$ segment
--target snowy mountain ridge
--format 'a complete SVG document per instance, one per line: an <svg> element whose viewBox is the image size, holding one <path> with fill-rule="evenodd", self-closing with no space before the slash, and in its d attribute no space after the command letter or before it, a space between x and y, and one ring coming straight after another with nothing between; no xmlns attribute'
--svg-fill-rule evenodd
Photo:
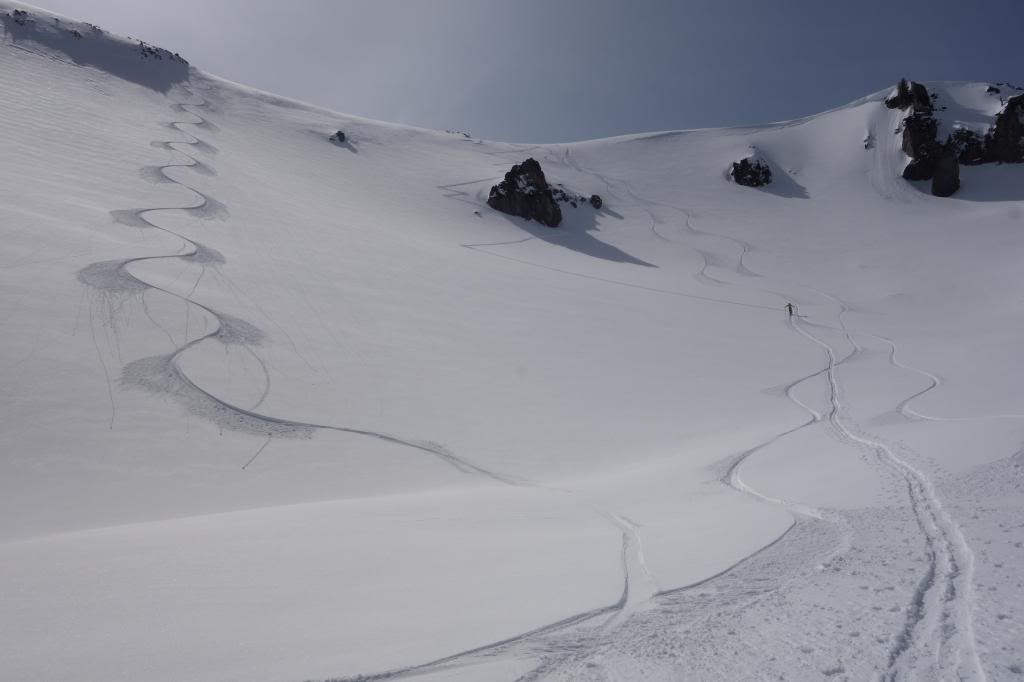
<svg viewBox="0 0 1024 682"><path fill-rule="evenodd" d="M5 322L0 447L0 678L24 680L583 679L1017 679L1024 664L1020 575L1024 453L1019 264L1024 253L1024 164L963 165L958 192L944 199L900 177L908 163L900 130L908 111L885 107L890 88L816 116L758 127L646 133L570 144L510 144L372 121L297 103L209 76L170 52L6 1L0 61L3 162L0 166L0 304ZM557 229L493 211L486 202L490 188L529 157L569 196L601 196L600 206L566 207ZM991 127L1002 108L986 83L925 83L943 130ZM731 164L754 154L770 166L772 182L756 189L728 181Z"/></svg>

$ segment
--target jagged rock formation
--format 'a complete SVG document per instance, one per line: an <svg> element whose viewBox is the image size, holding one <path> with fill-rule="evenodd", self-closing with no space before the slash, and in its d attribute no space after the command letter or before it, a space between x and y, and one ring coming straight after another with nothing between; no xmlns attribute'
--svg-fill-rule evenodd
<svg viewBox="0 0 1024 682"><path fill-rule="evenodd" d="M950 196L960 188L959 165L955 148L951 146L944 146L935 163L931 189L933 196L944 197Z"/></svg>
<svg viewBox="0 0 1024 682"><path fill-rule="evenodd" d="M771 182L771 171L768 165L764 161L757 159L745 158L732 164L731 175L737 184L752 187L759 187L767 185Z"/></svg>
<svg viewBox="0 0 1024 682"><path fill-rule="evenodd" d="M936 163L942 152L942 147L937 141L938 122L933 117L930 109L915 111L905 118L902 124L902 149L907 156L911 157L911 161L903 171L903 178L910 180L922 180L931 179L934 173Z"/></svg>
<svg viewBox="0 0 1024 682"><path fill-rule="evenodd" d="M521 164L515 165L506 174L503 181L491 188L487 203L492 208L507 214L535 220L550 227L556 227L560 224L562 217L561 211L549 186L539 163L531 157Z"/></svg>
<svg viewBox="0 0 1024 682"><path fill-rule="evenodd" d="M995 123L985 141L987 160L996 162L1015 163L1024 162L1024 95L1009 97L1003 110L996 116Z"/></svg>
<svg viewBox="0 0 1024 682"><path fill-rule="evenodd" d="M915 111L932 111L932 103L925 86L916 82L909 82L902 78L897 86L897 92L885 100L885 105L891 109L904 109L911 108Z"/></svg>
<svg viewBox="0 0 1024 682"><path fill-rule="evenodd" d="M977 165L988 161L985 139L973 131L962 127L955 128L946 144L955 150L958 161L965 165Z"/></svg>
<svg viewBox="0 0 1024 682"><path fill-rule="evenodd" d="M937 196L949 196L959 188L959 163L956 144L950 140L947 145L939 143L937 137L939 125L934 116L932 98L924 85L901 79L894 94L885 100L885 105L892 109L911 109L910 113L902 122L902 150L912 159L901 173L906 180L933 180L932 193ZM942 177L936 181L936 172L941 162L942 168Z"/></svg>
<svg viewBox="0 0 1024 682"><path fill-rule="evenodd" d="M909 180L933 180L931 192L937 196L949 196L959 188L959 164L974 165L985 163L1024 163L1024 95L1011 96L997 115L991 128L983 135L958 124L944 142L938 140L939 122L935 117L934 95L930 95L924 85L902 79L897 86L896 92L885 100L886 107L911 111L901 123L902 149L911 159L903 172L903 177ZM1002 89L991 85L986 88L986 94L1000 95Z"/></svg>

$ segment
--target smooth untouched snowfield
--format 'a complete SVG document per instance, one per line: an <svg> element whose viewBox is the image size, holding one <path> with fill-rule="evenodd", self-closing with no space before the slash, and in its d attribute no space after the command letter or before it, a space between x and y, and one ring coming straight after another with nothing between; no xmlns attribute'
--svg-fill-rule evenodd
<svg viewBox="0 0 1024 682"><path fill-rule="evenodd" d="M946 200L902 179L897 112L883 107L884 91L818 116L756 128L654 133L563 145L504 144L344 116L230 83L162 55L143 59L137 44L27 6L3 3L5 35L0 44L0 314L4 320L0 363L0 678L7 680L289 680L415 677L422 680L917 679L1018 679L1024 669L1024 415L1021 272L1024 256L1024 166L964 167L961 192ZM603 209L563 206L565 221L557 230L495 213L484 200L508 167L529 157L539 160L550 182L605 199ZM984 126L1000 108L980 83L934 83L949 125ZM725 171L753 149L770 163L776 180L763 190L735 186ZM6 13L17 6L31 13L23 27Z"/></svg>

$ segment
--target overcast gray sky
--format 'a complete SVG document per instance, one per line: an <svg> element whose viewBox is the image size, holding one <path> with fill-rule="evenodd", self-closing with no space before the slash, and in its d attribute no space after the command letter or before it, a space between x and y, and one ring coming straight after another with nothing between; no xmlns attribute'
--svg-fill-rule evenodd
<svg viewBox="0 0 1024 682"><path fill-rule="evenodd" d="M529 142L568 141L642 131L751 124L793 118L831 108L892 84L902 75L919 80L1024 81L1024 0L760 0L335 0L36 0L37 5L179 52L199 68L231 80L347 113L440 129L460 129L484 138Z"/></svg>

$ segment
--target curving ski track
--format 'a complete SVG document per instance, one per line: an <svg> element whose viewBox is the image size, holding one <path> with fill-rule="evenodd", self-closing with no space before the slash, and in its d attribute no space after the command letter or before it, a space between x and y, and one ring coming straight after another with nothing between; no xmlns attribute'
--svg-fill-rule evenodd
<svg viewBox="0 0 1024 682"><path fill-rule="evenodd" d="M186 140L156 140L151 144L185 156L189 163L170 163L145 169L147 175L152 176L151 168L168 182L189 190L198 197L198 203L186 206L162 206L111 211L114 221L144 229L155 229L175 237L185 245L186 252L98 262L80 270L78 277L82 283L111 298L154 290L177 299L207 315L215 321L213 329L176 346L170 354L140 359L124 366L121 381L128 386L171 395L184 403L186 407L214 421L222 426L269 437L307 437L315 430L329 430L374 438L426 452L463 473L479 475L504 484L521 485L522 481L485 469L460 458L438 444L365 429L284 419L254 411L269 393L269 376L264 363L251 347L259 344L263 335L257 328L245 321L218 311L193 299L199 279L185 295L150 282L132 273L130 266L149 261L180 259L203 266L224 264L225 259L219 252L151 220L148 215L162 211L180 211L204 218L219 217L226 214L226 207L213 197L166 174L167 168L201 168L204 175L216 174L213 168L174 146L187 145L214 154L215 147L181 129L183 124L213 130L213 124L187 107L202 108L207 103L190 89L186 89L198 102L173 104L174 110L191 114L198 120L168 122L167 126L191 138ZM260 363L266 379L264 390L252 409L227 402L203 388L186 374L180 365L180 357L189 350L209 340L243 347Z"/></svg>
<svg viewBox="0 0 1024 682"><path fill-rule="evenodd" d="M782 438L823 419L821 415L795 398L791 390L801 382L824 373L828 377L830 406L826 418L834 433L848 442L873 452L877 459L905 483L908 497L924 542L928 565L912 597L904 627L894 635L884 676L888 681L914 676L985 680L986 676L978 654L973 631L972 602L974 556L958 526L944 509L929 478L905 458L897 454L898 449L878 438L865 434L852 420L844 419L837 368L862 350L847 327L843 316L849 311L845 304L828 293L811 290L838 305L837 321L842 334L851 346L851 352L841 359L827 342L807 331L799 315L789 319L793 329L825 350L828 361L825 368L786 387L785 396L812 414L808 421L737 457L723 477L723 483L768 501L782 504L797 514L816 516L816 510L795 508L793 504L765 496L745 485L739 477L739 466L753 454ZM889 363L894 367L921 375L928 381L925 387L900 401L895 410L902 415L932 421L967 419L1017 419L1023 415L991 415L980 417L933 417L911 410L908 404L941 385L939 376L898 361L896 344L886 337L874 337L890 345ZM737 270L738 274L759 277L745 266L744 258L753 250L750 244L734 238L702 232L734 243L741 248ZM690 213L683 211L687 218L687 230L696 233L689 223Z"/></svg>
<svg viewBox="0 0 1024 682"><path fill-rule="evenodd" d="M927 567L911 597L903 627L893 635L883 675L886 680L915 676L985 680L985 675L973 637L971 592L974 557L959 529L942 506L928 477L881 439L865 434L845 413L837 368L863 351L845 325L846 305L825 292L810 290L838 306L836 321L851 350L842 358L829 343L809 331L799 316L789 320L792 330L825 350L826 364L822 368L787 385L784 391L786 397L808 413L807 420L731 458L720 482L736 490L787 508L797 518L793 526L825 518L823 511L767 496L745 484L739 474L743 463L758 452L796 432L824 421L840 440L873 454L876 460L903 482L924 544ZM905 417L938 421L946 418L928 416L909 409L909 404L940 385L938 376L898 361L896 344L885 337L875 337L890 345L889 365L919 374L927 380L926 386L900 401L895 410ZM644 201L623 181L627 194L639 204L661 205L681 212L686 217L684 229L691 235L713 237L733 243L739 250L735 272L744 277L761 277L747 267L745 259L753 249L750 244L732 237L699 231L692 227L690 213L673 206ZM824 415L798 399L792 392L799 384L823 375L828 379L829 406ZM716 253L694 248L704 263L694 277L703 283L718 285L733 284L707 276L707 270L714 262ZM550 672L566 659L583 660L587 654L577 654L546 661L528 677L532 679ZM651 231L660 241L673 242L657 229L657 218L651 210L644 208L651 220ZM485 253L575 276L580 275L489 251ZM994 415L947 419L991 419L1019 418L1023 415ZM835 554L850 549L849 534L831 551ZM562 160L579 172L589 172L573 161L567 149ZM705 585L730 574L736 565L700 583ZM829 522L842 527L843 518L830 513ZM612 181L593 172L612 192ZM690 590L693 585L657 595ZM462 245L480 251L480 247L499 245ZM785 539L789 531L765 549ZM768 292L787 298L779 292Z"/></svg>
<svg viewBox="0 0 1024 682"><path fill-rule="evenodd" d="M542 662L525 679L536 679L569 662L578 663L606 644L617 629L624 627L641 604L672 605L680 596L723 580L792 536L795 528L812 535L823 521L833 525L842 523L823 511L766 496L745 484L740 474L744 461L773 444L816 423L826 422L838 436L868 452L902 481L924 542L928 564L908 607L904 627L894 635L884 676L887 680L916 675L955 675L985 680L971 629L972 552L938 498L931 481L892 445L865 433L846 415L837 368L861 351L843 320L847 307L824 292L815 292L839 304L837 321L852 350L841 358L829 342L811 332L799 318L790 320L793 330L821 348L826 356L825 366L788 384L784 396L807 413L806 420L729 459L720 481L737 491L789 509L796 519L790 529L761 549L721 572L695 584L658 592L644 561L639 527L630 520L590 504L622 533L623 592L617 603L576 614L516 636L414 666L349 679L364 680L390 679L471 663L475 659L507 652L536 657ZM441 445L365 429L282 419L255 411L270 391L269 372L254 348L263 336L255 326L196 301L193 297L208 264L214 267L225 262L222 255L194 240L153 222L148 216L159 211L179 211L207 219L225 216L228 209L213 197L167 175L167 169L186 167L205 175L216 175L216 169L176 147L183 144L212 155L217 148L181 129L182 124L215 131L216 127L192 109L206 107L206 101L189 91L199 102L174 104L174 108L198 119L167 122L168 127L187 136L190 140L155 140L152 145L185 156L190 162L148 167L139 172L146 179L179 185L194 193L199 202L188 206L163 206L112 211L114 221L144 229L156 229L183 241L185 252L94 263L79 272L79 280L111 299L154 291L168 295L207 315L215 322L213 329L179 344L164 330L174 347L170 354L141 359L124 366L122 381L127 385L169 395L218 424L267 438L243 468L248 467L275 437L307 437L317 430L331 430L377 439L422 451L463 473L479 476L507 485L536 487L558 493L568 493L486 469L451 453ZM266 381L262 395L250 409L231 403L206 390L187 375L178 362L185 352L209 340L244 347L262 367ZM201 265L202 271L186 295L149 282L130 271L133 264L174 258ZM747 307L776 310L771 307L638 285L537 264L481 248L500 244L462 244L465 248L572 276L654 292ZM895 342L876 336L890 346L890 365L925 376L928 385L900 402L895 410L911 418L941 420L909 410L909 403L939 386L939 377L899 362ZM743 277L762 277L745 265L752 246L736 238L695 230L688 211L650 201L685 214L685 230L692 235L725 240L739 248L735 271ZM824 375L829 386L829 409L824 414L799 400L793 392L799 385ZM733 283L711 278L705 271L716 263L716 253L694 249L704 259L697 280L719 286ZM443 186L453 199L464 200L458 186L474 182ZM672 242L657 230L657 217L649 210L654 236ZM588 629L584 627L600 617L608 617L602 626ZM560 647L559 638L571 638L572 647ZM593 172L611 191L613 182ZM577 166L566 151L566 161L582 172L589 172ZM638 202L644 201L624 184L629 195ZM1019 414L976 418L1021 418ZM843 552L843 540L828 551ZM111 392L112 426L116 407Z"/></svg>
<svg viewBox="0 0 1024 682"><path fill-rule="evenodd" d="M822 348L827 357L831 408L828 419L835 429L851 441L875 455L879 462L904 481L908 499L924 541L927 568L912 596L904 626L893 638L884 679L895 680L913 676L929 676L982 680L986 678L974 641L971 598L974 557L960 530L943 507L929 478L909 461L897 454L897 448L864 432L849 418L844 419L835 350L829 343L807 331L798 319L792 323L798 332ZM848 310L845 304L830 296L840 307L838 318L843 336L854 348L858 348L842 317ZM905 409L907 403L938 386L938 378L929 373L914 369L931 380L928 386L900 403L899 410ZM887 340L892 349L890 360L897 366L895 359L896 344Z"/></svg>
<svg viewBox="0 0 1024 682"><path fill-rule="evenodd" d="M613 607L592 612L500 642L413 667L397 669L367 677L332 678L331 682L370 679L392 679L460 664L469 664L477 656L494 656L518 645L520 656L538 655L542 663L520 679L533 680L552 674L566 664L578 664L606 645L616 629L624 626L637 606L628 579L620 602ZM763 547L718 573L693 584L670 589L650 591L639 601L653 605L665 604L689 592L729 577L739 569L783 542L795 528L815 527L823 521L841 528L844 522L822 511L793 502L772 498L760 493L743 483L739 474L741 466L748 458L790 435L821 421L824 416L792 393L798 386L826 373L830 367L826 365L793 381L784 388L785 396L809 415L807 420L760 443L729 459L727 468L719 481L737 491L786 508L794 515L794 522L779 536ZM649 291L754 308L768 309L780 315L781 309L645 286L588 275L540 264L487 250L483 247L512 245L533 239L528 237L523 239L488 243L460 244L465 248L563 274ZM686 214L685 228L690 234L719 238L735 244L739 249L735 270L740 276L761 277L746 267L744 259L753 249L748 243L728 237L698 231L692 226L690 213ZM720 285L732 284L705 274L715 255L709 252L696 250L705 263L694 278ZM609 611L612 615L604 625L589 632L580 632L578 626ZM844 536L822 553L824 557L830 557L848 550L850 540ZM564 648L542 640L569 635L573 645ZM671 241L657 230L657 218L649 211L652 234L664 241ZM655 581L645 569L641 548L635 555L651 586ZM628 561L628 537L624 534L623 558ZM605 184L612 194L612 181L595 173ZM638 202L644 201L627 186L627 193ZM859 348L854 348L839 364L859 353ZM439 188L447 191L471 181ZM615 516L618 521L636 527L631 521ZM571 164L581 172L590 172L575 164ZM625 573L634 575L640 571L635 568ZM767 292L784 298L778 292Z"/></svg>
<svg viewBox="0 0 1024 682"><path fill-rule="evenodd" d="M186 331L184 342L176 345L172 335L154 320L146 306L145 314L163 332L174 347L169 354L143 358L127 364L122 370L122 384L175 398L190 410L225 427L266 437L258 449L242 467L244 471L276 437L307 437L322 429L372 438L425 452L464 474L479 476L504 485L532 487L561 495L573 493L486 469L455 455L440 444L359 428L283 419L255 411L270 391L270 379L265 363L252 348L263 340L262 331L244 320L220 312L192 298L208 264L214 266L227 262L223 255L193 239L153 222L148 216L159 211L181 211L204 219L226 216L227 208L213 197L166 174L167 168L192 168L206 175L215 175L217 170L174 146L187 145L207 153L216 153L215 147L178 127L185 124L215 131L215 126L190 108L203 108L207 102L188 87L186 91L199 102L173 104L175 110L193 115L197 120L167 122L166 126L188 136L189 140L154 140L151 145L185 156L190 162L144 167L139 174L146 179L178 185L196 194L199 202L188 206L162 206L111 211L113 221L142 229L154 229L182 240L184 252L93 263L79 271L78 280L105 296L109 305L128 296L156 290L208 315L215 323L212 329L190 340ZM402 670L386 672L358 679L386 679L425 669L439 667L477 653L499 649L608 614L626 614L657 591L643 560L641 536L636 524L591 502L587 506L621 531L622 595L616 603L578 614L495 643ZM191 349L214 339L224 345L242 345L262 367L266 386L253 407L247 408L225 401L196 383L180 366L180 357ZM133 264L177 258L203 267L187 294L181 294L148 281L130 271ZM453 199L460 193L449 186ZM113 392L109 398L114 409Z"/></svg>

